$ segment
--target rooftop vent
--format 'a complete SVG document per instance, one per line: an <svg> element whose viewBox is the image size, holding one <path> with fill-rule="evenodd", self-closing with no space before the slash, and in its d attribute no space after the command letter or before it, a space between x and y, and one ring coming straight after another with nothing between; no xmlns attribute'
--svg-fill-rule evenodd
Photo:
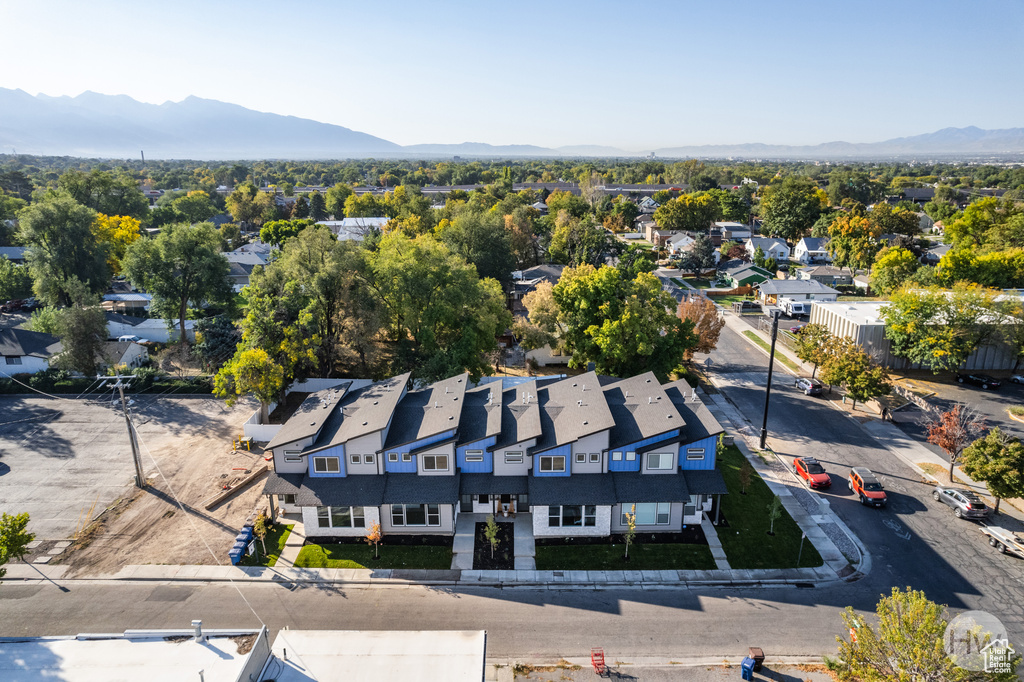
<svg viewBox="0 0 1024 682"><path fill-rule="evenodd" d="M439 408L439 404L436 400L434 403L434 407L435 409Z"/></svg>
<svg viewBox="0 0 1024 682"><path fill-rule="evenodd" d="M583 401L582 400L578 400L578 406L582 406L583 405Z"/></svg>
<svg viewBox="0 0 1024 682"><path fill-rule="evenodd" d="M315 421L311 421L310 424L310 426L315 426L316 422Z"/></svg>
<svg viewBox="0 0 1024 682"><path fill-rule="evenodd" d="M364 426L365 426L369 423L367 421L363 421L362 424Z"/></svg>
<svg viewBox="0 0 1024 682"><path fill-rule="evenodd" d="M583 423L583 425L588 425L589 422L586 420L584 420Z"/></svg>
<svg viewBox="0 0 1024 682"><path fill-rule="evenodd" d="M649 395L648 399L648 403L649 405L652 404L652 399Z"/></svg>

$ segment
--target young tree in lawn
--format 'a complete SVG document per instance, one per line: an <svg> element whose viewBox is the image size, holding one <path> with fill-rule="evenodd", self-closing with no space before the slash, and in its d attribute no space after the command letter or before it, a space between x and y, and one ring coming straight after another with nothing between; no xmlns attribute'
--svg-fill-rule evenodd
<svg viewBox="0 0 1024 682"><path fill-rule="evenodd" d="M703 296L695 295L689 297L679 304L678 313L680 319L691 321L698 340L696 345L686 351L685 357L686 361L692 361L694 353L710 353L716 348L721 330L725 325L725 319L720 315L714 302Z"/></svg>
<svg viewBox="0 0 1024 682"><path fill-rule="evenodd" d="M770 529L767 534L774 536L774 522L782 516L782 503L779 495L774 495L772 500L767 509L767 515L770 522Z"/></svg>
<svg viewBox="0 0 1024 682"><path fill-rule="evenodd" d="M366 542L374 547L374 560L379 559L379 546L382 540L383 536L380 524L377 522L373 522L370 526L365 536Z"/></svg>
<svg viewBox="0 0 1024 682"><path fill-rule="evenodd" d="M6 575L6 569L2 567L12 558L23 559L28 544L34 540L34 534L26 531L27 524L29 520L29 513L23 513L13 515L3 513L0 517L0 579Z"/></svg>
<svg viewBox="0 0 1024 682"><path fill-rule="evenodd" d="M813 364L812 377L813 379L818 369L829 357L829 345L832 335L826 326L816 323L807 325L798 333L795 351L799 360Z"/></svg>
<svg viewBox="0 0 1024 682"><path fill-rule="evenodd" d="M746 495L752 480L752 476L754 471L752 466L748 460L744 458L739 469L738 476L741 490L741 494Z"/></svg>
<svg viewBox="0 0 1024 682"><path fill-rule="evenodd" d="M991 430L982 438L976 440L963 451L961 467L965 473L973 479L985 482L989 491L996 499L994 513L998 515L1001 498L1024 498L1024 444L1017 438L1008 436L997 427Z"/></svg>
<svg viewBox="0 0 1024 682"><path fill-rule="evenodd" d="M253 534L260 540L264 557L267 555L265 543L265 539L268 532L268 519L264 513L260 511L253 525Z"/></svg>
<svg viewBox="0 0 1024 682"><path fill-rule="evenodd" d="M950 410L935 414L933 420L927 424L928 434L928 442L938 445L947 454L950 463L949 470L949 481L953 482L953 470L960 460L964 450L988 428L985 421L974 408L961 404L957 404Z"/></svg>
<svg viewBox="0 0 1024 682"><path fill-rule="evenodd" d="M636 506L635 503L631 506L631 511L624 514L627 524L627 528L624 534L625 550L624 559L628 561L629 557L629 549L635 538L636 532Z"/></svg>
<svg viewBox="0 0 1024 682"><path fill-rule="evenodd" d="M500 529L493 515L488 515L484 529L484 534L490 546L492 560L494 556L494 552L500 543L500 539L498 536Z"/></svg>

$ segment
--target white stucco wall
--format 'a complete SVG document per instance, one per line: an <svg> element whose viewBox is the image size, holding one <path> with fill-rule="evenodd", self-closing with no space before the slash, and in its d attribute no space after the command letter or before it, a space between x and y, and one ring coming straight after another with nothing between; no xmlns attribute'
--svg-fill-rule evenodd
<svg viewBox="0 0 1024 682"><path fill-rule="evenodd" d="M20 364L7 364L7 359L5 355L0 361L0 370L9 375L22 374L33 374L44 371L48 368L48 360L41 358L30 356L20 356Z"/></svg>
<svg viewBox="0 0 1024 682"><path fill-rule="evenodd" d="M372 523L380 523L380 510L376 507L363 507L365 526L358 528L320 528L318 524L317 507L301 507L305 533L307 537L332 536L360 537L365 536Z"/></svg>
<svg viewBox="0 0 1024 682"><path fill-rule="evenodd" d="M548 506L531 506L531 512L533 516L533 528L535 537L602 537L610 534L611 516L612 506L596 506L596 526L566 527L548 527Z"/></svg>

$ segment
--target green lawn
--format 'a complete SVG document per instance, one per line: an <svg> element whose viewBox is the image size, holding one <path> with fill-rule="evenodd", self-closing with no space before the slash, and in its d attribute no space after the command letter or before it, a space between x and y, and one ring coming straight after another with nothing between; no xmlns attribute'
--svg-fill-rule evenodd
<svg viewBox="0 0 1024 682"><path fill-rule="evenodd" d="M700 289L706 289L711 287L712 285L710 281L706 279L700 278L685 278L685 281L695 288Z"/></svg>
<svg viewBox="0 0 1024 682"><path fill-rule="evenodd" d="M266 535L265 542L268 554L263 554L263 546L257 538L256 541L257 554L250 556L244 556L238 565L245 566L262 566L273 567L283 550L285 543L293 528L292 524L287 525L279 523L273 526Z"/></svg>
<svg viewBox="0 0 1024 682"><path fill-rule="evenodd" d="M709 294L709 298L723 306L728 307L734 302L747 301L752 300L751 297L743 295L728 295L718 296L713 294Z"/></svg>
<svg viewBox="0 0 1024 682"><path fill-rule="evenodd" d="M670 543L646 544L635 543L630 548L630 558L628 562L623 559L624 544L620 542L614 545L536 546L536 565L538 570L708 570L716 569L715 562L707 545Z"/></svg>
<svg viewBox="0 0 1024 682"><path fill-rule="evenodd" d="M774 526L775 536L766 535L769 529L768 508L773 498L771 491L757 473L753 471L747 494L742 494L739 478L739 472L744 456L735 445L728 447L717 460L730 494L722 497L722 512L728 523L729 527L719 527L718 534L731 567L737 569L795 568L800 547L802 531L785 510ZM822 565L822 559L812 544L804 540L800 567L814 567Z"/></svg>
<svg viewBox="0 0 1024 682"><path fill-rule="evenodd" d="M743 331L744 335L766 351L770 352L770 344L752 331ZM799 366L787 357L777 351L775 354L775 360L781 363L788 368L796 372L800 370Z"/></svg>
<svg viewBox="0 0 1024 682"><path fill-rule="evenodd" d="M440 569L447 570L451 569L452 551L450 546L424 546L390 545L382 544L379 548L379 560L374 560L374 549L371 545L360 543L358 544L341 544L307 545L302 548L295 563L295 567L326 568L351 568L356 569L371 568Z"/></svg>

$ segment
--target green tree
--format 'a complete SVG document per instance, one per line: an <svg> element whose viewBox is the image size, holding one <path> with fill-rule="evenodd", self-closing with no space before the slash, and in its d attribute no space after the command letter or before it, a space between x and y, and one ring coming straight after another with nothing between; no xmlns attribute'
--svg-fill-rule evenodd
<svg viewBox="0 0 1024 682"><path fill-rule="evenodd" d="M503 216L471 206L466 206L461 209L449 223L439 227L438 234L442 243L451 251L475 266L480 277L494 279L501 283L504 290L511 282L511 274L516 265Z"/></svg>
<svg viewBox="0 0 1024 682"><path fill-rule="evenodd" d="M881 197L884 187L881 183L873 181L867 172L855 170L835 170L830 173L827 191L829 201L832 206L839 206L844 199L852 199L864 204L869 204Z"/></svg>
<svg viewBox="0 0 1024 682"><path fill-rule="evenodd" d="M484 535L487 540L491 550L491 558L493 559L495 550L496 550L500 543L499 533L500 529L492 513L487 517L484 529Z"/></svg>
<svg viewBox="0 0 1024 682"><path fill-rule="evenodd" d="M324 195L315 190L309 194L309 217L314 221L319 221L326 220L328 215L327 205Z"/></svg>
<svg viewBox="0 0 1024 682"><path fill-rule="evenodd" d="M619 258L618 262L616 266L620 271L624 279L633 280L640 272L652 272L657 269L657 265L654 252L650 248L645 248L635 244L630 244Z"/></svg>
<svg viewBox="0 0 1024 682"><path fill-rule="evenodd" d="M224 314L197 320L195 326L196 342L192 348L192 353L206 370L216 370L233 357L241 340L241 332L231 320Z"/></svg>
<svg viewBox="0 0 1024 682"><path fill-rule="evenodd" d="M335 219L339 220L345 216L345 203L349 196L353 196L353 192L350 186L343 183L338 183L326 191L326 205L328 213Z"/></svg>
<svg viewBox="0 0 1024 682"><path fill-rule="evenodd" d="M4 256L0 256L0 300L18 299L30 296L32 291L32 280L30 271L28 267L14 263Z"/></svg>
<svg viewBox="0 0 1024 682"><path fill-rule="evenodd" d="M253 534L260 540L265 558L267 554L266 550L265 539L268 532L268 519L261 509L253 525Z"/></svg>
<svg viewBox="0 0 1024 682"><path fill-rule="evenodd" d="M219 213L219 211L206 192L196 190L188 192L186 196L176 198L169 206L179 215L179 220L193 224L209 220Z"/></svg>
<svg viewBox="0 0 1024 682"><path fill-rule="evenodd" d="M148 219L149 203L139 187L139 183L125 173L94 169L87 173L82 171L72 169L67 171L60 176L57 183L58 192L69 195L74 201L99 213L111 216L129 216L141 220Z"/></svg>
<svg viewBox="0 0 1024 682"><path fill-rule="evenodd" d="M770 529L768 532L769 535L774 535L774 525L775 521L782 517L783 512L781 499L779 495L774 495L772 500L767 507L767 517L770 522Z"/></svg>
<svg viewBox="0 0 1024 682"><path fill-rule="evenodd" d="M973 479L985 482L988 490L996 499L994 513L998 514L1001 499L1024 497L1024 446L1018 438L1009 436L995 426L982 438L976 440L962 452L961 467L964 472Z"/></svg>
<svg viewBox="0 0 1024 682"><path fill-rule="evenodd" d="M868 215L869 219L878 226L879 234L900 234L912 237L920 235L920 219L916 213L910 210L893 206L886 202L878 202Z"/></svg>
<svg viewBox="0 0 1024 682"><path fill-rule="evenodd" d="M27 260L34 282L34 291L40 299L50 304L69 305L73 281L83 282L94 294L103 291L109 284L110 274L105 246L97 241L92 228L97 212L78 203L67 194L55 194L34 203L19 214L19 239L28 247Z"/></svg>
<svg viewBox="0 0 1024 682"><path fill-rule="evenodd" d="M888 294L907 282L920 266L914 254L907 250L899 247L885 247L879 251L871 270L871 286L880 293Z"/></svg>
<svg viewBox="0 0 1024 682"><path fill-rule="evenodd" d="M190 304L197 309L207 304L224 304L231 300L232 292L228 277L229 266L226 259L220 252L220 236L211 223L201 223L194 226L175 224L165 227L155 239L139 239L129 247L123 262L123 272L129 281L153 294L152 310L167 319L178 319L181 345L188 346L185 322Z"/></svg>
<svg viewBox="0 0 1024 682"><path fill-rule="evenodd" d="M312 219L293 219L291 220L278 220L266 222L260 230L260 239L262 242L280 247L289 239L296 237L300 232L307 228L316 224Z"/></svg>
<svg viewBox="0 0 1024 682"><path fill-rule="evenodd" d="M715 196L708 194L685 194L670 200L656 209L654 217L659 227L669 230L679 230L700 233L707 233L714 222L722 218L722 207Z"/></svg>
<svg viewBox="0 0 1024 682"><path fill-rule="evenodd" d="M252 348L240 352L217 373L214 380L214 394L218 397L225 399L228 405L233 405L238 398L244 395L253 395L261 402L261 414L265 423L269 403L279 398L285 388L283 368L272 360L264 350L257 348Z"/></svg>
<svg viewBox="0 0 1024 682"><path fill-rule="evenodd" d="M261 192L252 182L243 182L236 186L235 190L226 198L226 206L234 221L249 226L259 227L269 220L273 220L276 215L275 196L268 192Z"/></svg>
<svg viewBox="0 0 1024 682"><path fill-rule="evenodd" d="M88 293L80 284L72 293L72 304L57 313L57 331L64 349L56 362L62 368L80 372L87 376L96 374L98 360L102 358L104 344L107 338L107 330L106 317L97 297Z"/></svg>
<svg viewBox="0 0 1024 682"><path fill-rule="evenodd" d="M795 241L808 234L821 213L827 200L812 180L788 175L781 183L774 183L764 190L760 211L763 222L763 235L779 237L789 241Z"/></svg>
<svg viewBox="0 0 1024 682"><path fill-rule="evenodd" d="M591 216L587 216L581 220L571 217L564 213L558 217L549 248L549 257L551 261L573 267L587 264L596 266L603 263L612 246L611 241L603 227L597 224Z"/></svg>
<svg viewBox="0 0 1024 682"><path fill-rule="evenodd" d="M631 506L631 511L624 514L627 522L627 528L623 536L625 547L624 559L628 561L629 549L635 539L636 533L636 506L635 503Z"/></svg>
<svg viewBox="0 0 1024 682"><path fill-rule="evenodd" d="M305 195L299 195L294 202L291 213L291 218L294 220L310 219L310 209L308 200Z"/></svg>
<svg viewBox="0 0 1024 682"><path fill-rule="evenodd" d="M703 272L715 268L716 262L714 255L716 249L709 236L705 234L698 234L695 238L691 250L694 258L694 262L700 272Z"/></svg>
<svg viewBox="0 0 1024 682"><path fill-rule="evenodd" d="M904 682L927 681L943 682L978 681L1007 682L1018 679L1014 673L1004 674L975 673L959 667L946 652L944 640L948 624L944 607L928 600L924 592L907 588L904 592L893 586L891 595L881 597L876 609L877 625L848 607L842 614L844 625L852 635L849 640L838 637L839 650L837 659L826 661L843 682ZM1013 666L1020 660L1018 655Z"/></svg>
<svg viewBox="0 0 1024 682"><path fill-rule="evenodd" d="M679 319L675 314L677 304L674 298L662 289L660 281L651 273L642 273L632 280L625 280L617 269L606 266L597 269L588 265L573 269L567 269L553 290L553 297L560 310L560 320L564 331L562 337L572 355L570 367L580 367L594 361L597 373L615 376L629 376L651 370L660 377L664 377L681 365L688 350L696 346L698 341L691 322Z"/></svg>
<svg viewBox="0 0 1024 682"><path fill-rule="evenodd" d="M6 569L2 567L13 558L23 560L28 544L34 540L35 536L26 530L29 519L29 513L22 513L15 515L4 513L0 517L0 579L6 575Z"/></svg>

